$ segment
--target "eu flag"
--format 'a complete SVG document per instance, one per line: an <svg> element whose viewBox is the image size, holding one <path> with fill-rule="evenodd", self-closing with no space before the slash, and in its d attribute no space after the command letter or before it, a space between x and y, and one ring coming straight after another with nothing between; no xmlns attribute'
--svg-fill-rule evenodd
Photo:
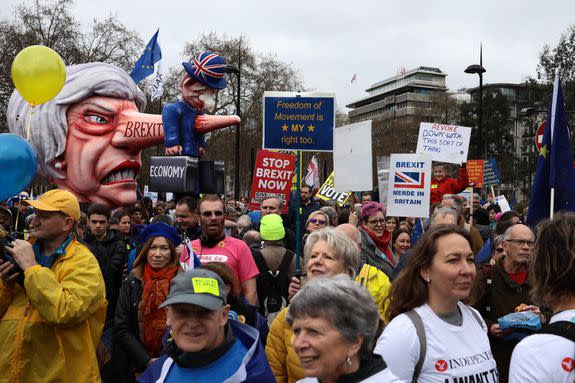
<svg viewBox="0 0 575 383"><path fill-rule="evenodd" d="M541 220L550 217L552 211L575 211L575 172L573 166L572 152L561 84L558 72L555 79L552 99L548 110L545 130L543 137L541 151L537 162L534 182L531 195L527 217L527 224L533 227Z"/></svg>
<svg viewBox="0 0 575 383"><path fill-rule="evenodd" d="M157 41L159 30L159 28L149 42L146 47L144 52L141 57L137 61L130 75L133 80L136 84L138 83L148 76L154 73L154 66L162 57L161 49Z"/></svg>
<svg viewBox="0 0 575 383"><path fill-rule="evenodd" d="M411 238L411 242L412 248L415 248L418 241L423 234L424 232L423 223L421 218L417 218L414 226L412 230Z"/></svg>

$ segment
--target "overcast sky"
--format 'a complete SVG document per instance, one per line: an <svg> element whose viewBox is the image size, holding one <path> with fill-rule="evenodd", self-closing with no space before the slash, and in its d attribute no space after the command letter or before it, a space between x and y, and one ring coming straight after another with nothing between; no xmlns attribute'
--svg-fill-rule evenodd
<svg viewBox="0 0 575 383"><path fill-rule="evenodd" d="M447 85L451 90L478 85L478 77L462 72L466 67L479 61L479 44L483 42L483 64L487 71L484 76L484 83L507 82L521 82L528 76L535 76L539 53L546 42L554 47L560 37L575 20L575 0L479 0L469 1L453 0L419 1L359 0L354 1L324 0L242 1L238 0L200 1L163 0L77 0L73 13L87 26L94 17L102 18L114 12L128 28L138 31L146 43L160 27L160 43L166 64L172 66L181 63L185 42L197 38L199 34L213 31L234 36L245 35L256 51L276 54L281 61L292 63L299 71L306 87L313 90L335 92L339 107L365 95L365 89L374 83L394 75L402 66L408 70L422 65L437 67L447 74ZM10 17L14 5L22 1L4 0L0 12L1 19ZM358 80L352 84L350 80L356 72Z"/></svg>

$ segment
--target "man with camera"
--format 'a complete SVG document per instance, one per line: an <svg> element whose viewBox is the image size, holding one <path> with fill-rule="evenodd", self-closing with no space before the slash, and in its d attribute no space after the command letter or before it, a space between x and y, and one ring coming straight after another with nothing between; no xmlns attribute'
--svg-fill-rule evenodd
<svg viewBox="0 0 575 383"><path fill-rule="evenodd" d="M31 223L31 230L36 241L34 245L24 240L14 240L3 248L4 253L0 265L0 274L2 278L0 285L0 370L8 382L52 381L69 382L99 382L100 378L96 352L105 319L106 305L104 281L97 261L88 248L77 240L73 230L80 217L79 201L70 192L62 190L52 190L33 200L22 201L35 209L35 217ZM19 274L24 277L20 284L16 282Z"/></svg>

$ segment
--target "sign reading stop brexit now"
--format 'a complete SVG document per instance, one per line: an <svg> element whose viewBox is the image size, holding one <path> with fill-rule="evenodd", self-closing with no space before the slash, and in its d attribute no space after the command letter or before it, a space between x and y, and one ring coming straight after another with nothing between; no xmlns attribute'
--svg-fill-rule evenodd
<svg viewBox="0 0 575 383"><path fill-rule="evenodd" d="M333 151L335 112L334 101L335 95L331 93L324 93L308 92L304 93L286 92L264 92L263 106L264 110L263 117L263 149L314 151Z"/></svg>
<svg viewBox="0 0 575 383"><path fill-rule="evenodd" d="M296 158L292 155L264 150L258 150L249 202L248 210L258 210L263 200L269 198L274 198L283 201L282 213L287 213L291 185L296 163Z"/></svg>

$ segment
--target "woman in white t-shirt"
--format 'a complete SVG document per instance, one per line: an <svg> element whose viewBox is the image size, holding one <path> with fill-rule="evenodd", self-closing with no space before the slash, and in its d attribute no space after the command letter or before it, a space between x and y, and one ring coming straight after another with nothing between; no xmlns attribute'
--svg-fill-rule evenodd
<svg viewBox="0 0 575 383"><path fill-rule="evenodd" d="M403 382L438 382L442 383L471 382L498 382L496 363L492 356L485 324L477 312L459 301L468 297L476 275L475 261L471 246L471 237L467 231L455 225L438 225L430 229L421 237L415 250L405 267L391 286L386 317L390 322L377 342L375 353L382 355L390 370Z"/></svg>
<svg viewBox="0 0 575 383"><path fill-rule="evenodd" d="M540 226L533 256L531 260L529 272L534 300L551 307L553 314L548 326L542 330L542 333L529 336L521 341L515 348L513 352L510 367L509 382L545 382L554 383L575 381L575 342L564 337L550 334L551 329L562 331L575 326L575 213L559 213L550 221L546 221Z"/></svg>

